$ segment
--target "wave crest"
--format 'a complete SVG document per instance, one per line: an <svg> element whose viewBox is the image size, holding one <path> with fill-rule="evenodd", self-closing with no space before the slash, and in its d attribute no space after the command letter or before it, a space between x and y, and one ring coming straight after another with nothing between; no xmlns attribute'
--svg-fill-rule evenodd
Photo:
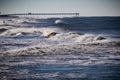
<svg viewBox="0 0 120 80"><path fill-rule="evenodd" d="M67 32L69 33L64 33L58 34L50 38L52 40L58 41L62 41L66 42L64 41L71 42L82 42L80 43L87 42L91 42L96 41L103 40L106 38L99 36L98 36L91 34L83 34L71 32Z"/></svg>

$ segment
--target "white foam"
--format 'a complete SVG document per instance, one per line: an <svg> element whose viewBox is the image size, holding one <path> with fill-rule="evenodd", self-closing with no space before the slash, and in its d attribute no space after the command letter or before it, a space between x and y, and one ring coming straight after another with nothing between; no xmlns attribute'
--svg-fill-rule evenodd
<svg viewBox="0 0 120 80"><path fill-rule="evenodd" d="M34 34L40 36L37 38L27 39L7 39L6 41L2 41L1 40L1 44L4 42L4 44L12 44L12 45L16 43L16 44L21 43L25 45L27 44L29 46L22 47L24 46L20 47L15 45L15 49L14 46L7 46L7 48L9 50L5 50L11 53L13 52L14 53L17 55L18 54L21 55L19 54L36 53L47 54L51 53L55 54L64 53L72 53L76 52L80 53L84 52L85 53L103 53L108 52L112 53L119 52L119 48L110 47L109 46L107 50L106 48L106 44L107 46L110 45L116 44L118 43L119 45L119 41L112 40L106 39L105 40L102 36L91 34L82 34L75 32L70 31L60 28L54 27L49 27L51 26L47 27L43 27L39 28L33 27L14 27L10 28L7 30L1 33L0 36L19 37L17 36L26 35L24 36ZM15 19L8 19L8 21L15 23L20 23L20 25L23 24L24 21L28 21L29 23L30 19L32 23L35 19L31 20L32 19L22 18L17 18ZM54 32L58 34L54 35L53 35L47 38L45 36L51 35L49 34ZM94 47L92 47L88 44L95 44ZM100 45L103 45L101 48ZM15 53L17 52L17 54Z"/></svg>
<svg viewBox="0 0 120 80"><path fill-rule="evenodd" d="M3 25L4 23L1 19L0 21L0 25Z"/></svg>
<svg viewBox="0 0 120 80"><path fill-rule="evenodd" d="M8 30L1 34L0 35L4 36L8 36L6 35L10 36L14 35L14 36L24 33L35 34L39 34L45 36L46 36L51 33L53 32L57 32L57 33L61 32L65 32L61 29L59 28L49 27L51 28L46 27L48 28L13 28Z"/></svg>
<svg viewBox="0 0 120 80"><path fill-rule="evenodd" d="M55 21L55 24L64 24L66 23L62 20L59 19Z"/></svg>
<svg viewBox="0 0 120 80"><path fill-rule="evenodd" d="M113 47L108 49L104 49L109 45L113 45L113 42L116 46L117 42L117 41L114 40L112 41L108 39L100 39L102 40L96 39L100 37L99 36L91 34L81 34L73 32L67 31L64 30L64 29L52 27L46 27L42 28L13 28L6 31L1 34L1 36L11 36L15 37L23 35L32 34L36 34L40 36L40 37L33 39L35 38L24 40L25 39L19 40L21 39L13 40L6 40L9 42L3 42L5 43L16 44L13 42L23 43L28 45L30 46L22 47L20 49L19 45L17 50L17 45L15 49L12 49L14 48L10 46L12 50L9 50L9 46L8 48L9 52L15 52L15 55L19 55L30 53L34 54L35 53L43 53L40 55L50 53L56 54L63 53L68 53L81 52L90 53L92 52L97 53L96 51L100 52L98 53L108 52L112 53L119 52L119 50L118 49ZM43 37L46 36L53 32L56 32L57 34L48 38ZM86 46L88 45L89 45L93 46L90 44L95 44L94 47ZM103 45L103 48L99 47L99 45ZM85 46L83 45L87 45ZM119 44L119 41L118 42ZM17 51L17 54L16 53Z"/></svg>
<svg viewBox="0 0 120 80"><path fill-rule="evenodd" d="M86 43L91 42L102 41L102 39L100 40L101 39L96 39L102 36L98 36L91 34L84 34L82 35L78 33L70 32L66 32L68 33L63 33L57 34L57 35L50 38L52 40L58 41L62 41L66 42L64 41L68 42L72 42L75 43L73 42L78 43Z"/></svg>
<svg viewBox="0 0 120 80"><path fill-rule="evenodd" d="M31 18L23 18L17 17L15 18L4 18L0 19L0 25L6 25L19 26L30 26L28 23L37 23L39 22L35 19ZM30 25L32 26L34 25Z"/></svg>
<svg viewBox="0 0 120 80"><path fill-rule="evenodd" d="M23 66L28 65L32 65L45 64L43 65L50 64L56 64L61 65L59 64L66 65L75 65L73 66L77 65L81 66L80 65L86 66L93 65L113 64L120 64L119 59L120 57L120 56L112 55L106 55L108 56L102 55L102 57L98 56L93 55L95 54L89 55L90 54L84 55L85 54L81 55L76 55L72 54L74 55L55 55L45 56L39 57L41 56L31 57L33 56L29 57L24 57L26 58L22 57L24 58L18 57L11 57L10 59L6 59L3 61L7 62L2 64L7 65L14 66L21 65L25 65ZM18 61L11 63L11 61L16 60L18 59ZM118 60L116 60L117 58Z"/></svg>

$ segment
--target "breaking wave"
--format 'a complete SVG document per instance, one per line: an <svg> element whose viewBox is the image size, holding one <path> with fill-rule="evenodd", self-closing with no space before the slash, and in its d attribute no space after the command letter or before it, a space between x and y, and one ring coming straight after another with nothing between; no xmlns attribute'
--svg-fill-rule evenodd
<svg viewBox="0 0 120 80"><path fill-rule="evenodd" d="M67 31L63 29L54 27L44 27L42 28L11 28L7 30L0 34L2 36L8 37L7 40L3 41L4 42L0 44L7 44L3 46L7 47L6 46L8 44L10 44L5 53L2 54L5 55L36 55L53 54L57 54L80 53L114 53L118 53L120 52L119 47L118 48L112 47L108 47L109 46L120 46L120 41L118 40L114 40L106 38L102 36L90 34L83 34L75 32L74 32L67 30ZM19 43L19 47L17 44ZM20 46L20 44L21 44L23 45ZM106 48L107 46L108 48ZM38 36L35 36L36 35ZM15 42L17 43L14 43ZM16 46L13 46L14 45ZM96 52L97 51L99 52Z"/></svg>
<svg viewBox="0 0 120 80"><path fill-rule="evenodd" d="M57 54L76 53L119 53L120 51L119 47L120 45L120 40L118 39L114 39L103 36L105 35L100 35L88 33L83 33L75 31L74 31L58 26L40 27L34 27L36 26L32 23L40 23L45 21L39 21L38 19L20 18L15 18L11 19L12 18L5 20L6 19L2 19L0 23L0 39L1 37L0 43L1 47L0 51L3 52L0 54L11 55L22 55L37 54L41 55L46 54ZM46 24L52 22L55 24L56 19L47 19L45 20ZM33 27L29 27L29 25L31 26ZM25 23L26 25L26 26L24 25ZM59 22L58 20L57 22ZM19 27L18 25L19 23Z"/></svg>

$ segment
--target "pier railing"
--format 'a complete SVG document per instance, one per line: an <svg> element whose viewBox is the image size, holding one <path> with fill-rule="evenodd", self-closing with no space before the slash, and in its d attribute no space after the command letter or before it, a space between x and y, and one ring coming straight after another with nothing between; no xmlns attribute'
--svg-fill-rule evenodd
<svg viewBox="0 0 120 80"><path fill-rule="evenodd" d="M14 14L3 14L6 15L19 16L23 15L24 16L31 15L35 15L39 16L40 15L68 15L79 16L79 13L16 13Z"/></svg>

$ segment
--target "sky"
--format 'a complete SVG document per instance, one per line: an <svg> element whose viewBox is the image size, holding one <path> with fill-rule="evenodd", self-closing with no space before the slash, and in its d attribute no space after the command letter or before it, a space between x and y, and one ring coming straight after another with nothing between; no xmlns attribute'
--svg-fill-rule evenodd
<svg viewBox="0 0 120 80"><path fill-rule="evenodd" d="M2 14L13 13L29 13L27 12L36 13L53 13L58 12L62 13L63 12L68 13L68 12L72 13L76 12L80 13L80 16L120 16L120 0L0 0L0 11Z"/></svg>

